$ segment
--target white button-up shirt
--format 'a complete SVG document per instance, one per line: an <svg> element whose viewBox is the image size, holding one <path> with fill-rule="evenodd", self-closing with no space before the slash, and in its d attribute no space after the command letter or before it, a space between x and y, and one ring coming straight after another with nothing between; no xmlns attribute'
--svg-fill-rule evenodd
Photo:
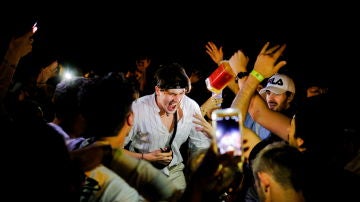
<svg viewBox="0 0 360 202"><path fill-rule="evenodd" d="M159 114L160 110L155 101L155 92L154 94L143 96L133 102L132 107L134 114L134 124L130 132L125 141L125 146L131 139L132 143L129 150L134 151L134 147L144 153L150 152L164 147L170 140L173 131L169 131L165 125L162 122ZM178 122L176 135L171 146L173 153L173 158L170 164L162 170L165 174L169 175L169 168L183 162L183 159L180 152L180 147L189 137L189 146L190 152L194 152L203 149L209 148L211 140L201 132L195 129L196 124L193 123L195 113L201 114L199 105L192 99L185 95L181 101L180 106L183 112L183 117Z"/></svg>

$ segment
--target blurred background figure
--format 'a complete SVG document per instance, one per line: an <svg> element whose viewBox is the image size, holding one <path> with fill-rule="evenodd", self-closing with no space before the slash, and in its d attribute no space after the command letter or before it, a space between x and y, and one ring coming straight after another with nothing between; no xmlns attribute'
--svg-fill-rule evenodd
<svg viewBox="0 0 360 202"><path fill-rule="evenodd" d="M130 79L131 80L136 84L140 94L140 96L149 94L153 93L153 87L152 82L153 78L152 57L147 54L143 54L138 56L135 58L135 66L131 67L125 74L126 78Z"/></svg>
<svg viewBox="0 0 360 202"><path fill-rule="evenodd" d="M190 75L189 80L190 78L191 86L191 90L187 95L193 99L200 105L206 101L212 95L210 91L207 89L205 81L205 76L203 70L202 70L199 68L193 67L195 68L191 68L191 70L188 70L188 75Z"/></svg>
<svg viewBox="0 0 360 202"><path fill-rule="evenodd" d="M305 77L304 80L302 89L302 98L307 98L327 93L330 89L330 82L325 78L321 78L317 76L313 75L307 75L306 79Z"/></svg>
<svg viewBox="0 0 360 202"><path fill-rule="evenodd" d="M315 96L326 93L328 92L328 88L319 84L320 85L314 84L307 86L306 91L306 97L310 97Z"/></svg>

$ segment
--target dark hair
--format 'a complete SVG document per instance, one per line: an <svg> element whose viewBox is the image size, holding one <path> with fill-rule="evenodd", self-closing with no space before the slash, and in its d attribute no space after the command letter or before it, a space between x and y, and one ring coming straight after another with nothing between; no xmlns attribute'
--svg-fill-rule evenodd
<svg viewBox="0 0 360 202"><path fill-rule="evenodd" d="M73 79L68 80L64 80L57 84L52 98L52 101L54 105L55 114L57 118L64 119L72 119L75 115L79 113L78 98L78 92L82 85L83 85L90 80L82 77L78 77Z"/></svg>
<svg viewBox="0 0 360 202"><path fill-rule="evenodd" d="M134 86L122 74L110 73L107 75L94 80L83 86L79 94L80 108L82 114L86 122L87 126L84 135L86 137L96 137L115 136L126 121L125 117L131 112L131 105L138 95L138 93Z"/></svg>
<svg viewBox="0 0 360 202"><path fill-rule="evenodd" d="M174 89L185 88L186 92L190 92L191 88L191 85L189 77L187 75L185 70L180 64L176 63L171 63L166 65L160 66L160 68L156 71L154 76L154 80L156 83L155 85L162 89Z"/></svg>
<svg viewBox="0 0 360 202"><path fill-rule="evenodd" d="M257 179L257 173L261 171L267 172L271 174L276 181L284 187L292 187L296 190L302 190L304 185L304 166L305 162L303 157L300 151L296 148L289 145L284 142L275 142L268 145L263 149L259 153L254 160L252 165L253 171L253 176Z"/></svg>

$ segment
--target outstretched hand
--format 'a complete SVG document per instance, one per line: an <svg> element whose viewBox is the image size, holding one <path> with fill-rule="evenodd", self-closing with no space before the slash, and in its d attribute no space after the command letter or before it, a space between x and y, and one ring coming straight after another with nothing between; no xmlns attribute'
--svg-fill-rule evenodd
<svg viewBox="0 0 360 202"><path fill-rule="evenodd" d="M21 36L16 38L15 37L11 39L10 44L9 42L8 54L12 54L6 56L7 60L14 60L10 62L16 62L17 65L18 60L30 53L32 50L32 45L34 40L33 38L33 34L34 34L32 30L28 31L28 32Z"/></svg>
<svg viewBox="0 0 360 202"><path fill-rule="evenodd" d="M213 139L215 138L215 131L211 124L205 120L203 116L199 114L195 114L192 116L196 119L192 122L198 125L197 127L196 125L196 130L199 131L203 132L208 138Z"/></svg>
<svg viewBox="0 0 360 202"><path fill-rule="evenodd" d="M220 63L223 59L223 48L221 45L219 48L214 44L216 43L210 42L209 41L205 47L206 47L206 52L211 58L215 63L219 65Z"/></svg>
<svg viewBox="0 0 360 202"><path fill-rule="evenodd" d="M59 63L57 61L53 61L51 64L46 67L42 69L37 78L37 84L42 84L47 82L47 80L53 77L58 73L58 69Z"/></svg>
<svg viewBox="0 0 360 202"><path fill-rule="evenodd" d="M221 98L214 96L210 96L201 106L201 110L202 116L206 116L211 119L211 114L215 109L219 109L221 107L219 107L223 101L223 98Z"/></svg>
<svg viewBox="0 0 360 202"><path fill-rule="evenodd" d="M262 49L258 55L254 65L254 70L261 74L264 78L268 78L270 77L277 72L278 72L279 69L285 65L286 65L286 61L283 60L278 62L277 61L282 54L286 47L286 44L280 45L276 45L272 47L269 48L270 43L268 41L263 47Z"/></svg>

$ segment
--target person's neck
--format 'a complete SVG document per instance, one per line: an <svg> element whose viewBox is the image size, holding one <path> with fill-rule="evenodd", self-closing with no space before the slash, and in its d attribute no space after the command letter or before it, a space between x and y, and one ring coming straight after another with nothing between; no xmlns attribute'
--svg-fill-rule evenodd
<svg viewBox="0 0 360 202"><path fill-rule="evenodd" d="M159 117L170 117L171 113L166 112L164 109L161 109L157 99L157 95L155 93L155 101L157 105L160 109L159 115L161 116Z"/></svg>
<svg viewBox="0 0 360 202"><path fill-rule="evenodd" d="M164 116L168 117L172 114L165 111L160 110L162 111L159 112L160 117L166 117Z"/></svg>
<svg viewBox="0 0 360 202"><path fill-rule="evenodd" d="M280 201L278 202L284 201L303 202L305 201L303 194L300 190L299 192L296 191L292 188L284 189L284 187L283 187L278 184L273 183L270 189L268 190L272 193L270 193L271 199L270 201Z"/></svg>

